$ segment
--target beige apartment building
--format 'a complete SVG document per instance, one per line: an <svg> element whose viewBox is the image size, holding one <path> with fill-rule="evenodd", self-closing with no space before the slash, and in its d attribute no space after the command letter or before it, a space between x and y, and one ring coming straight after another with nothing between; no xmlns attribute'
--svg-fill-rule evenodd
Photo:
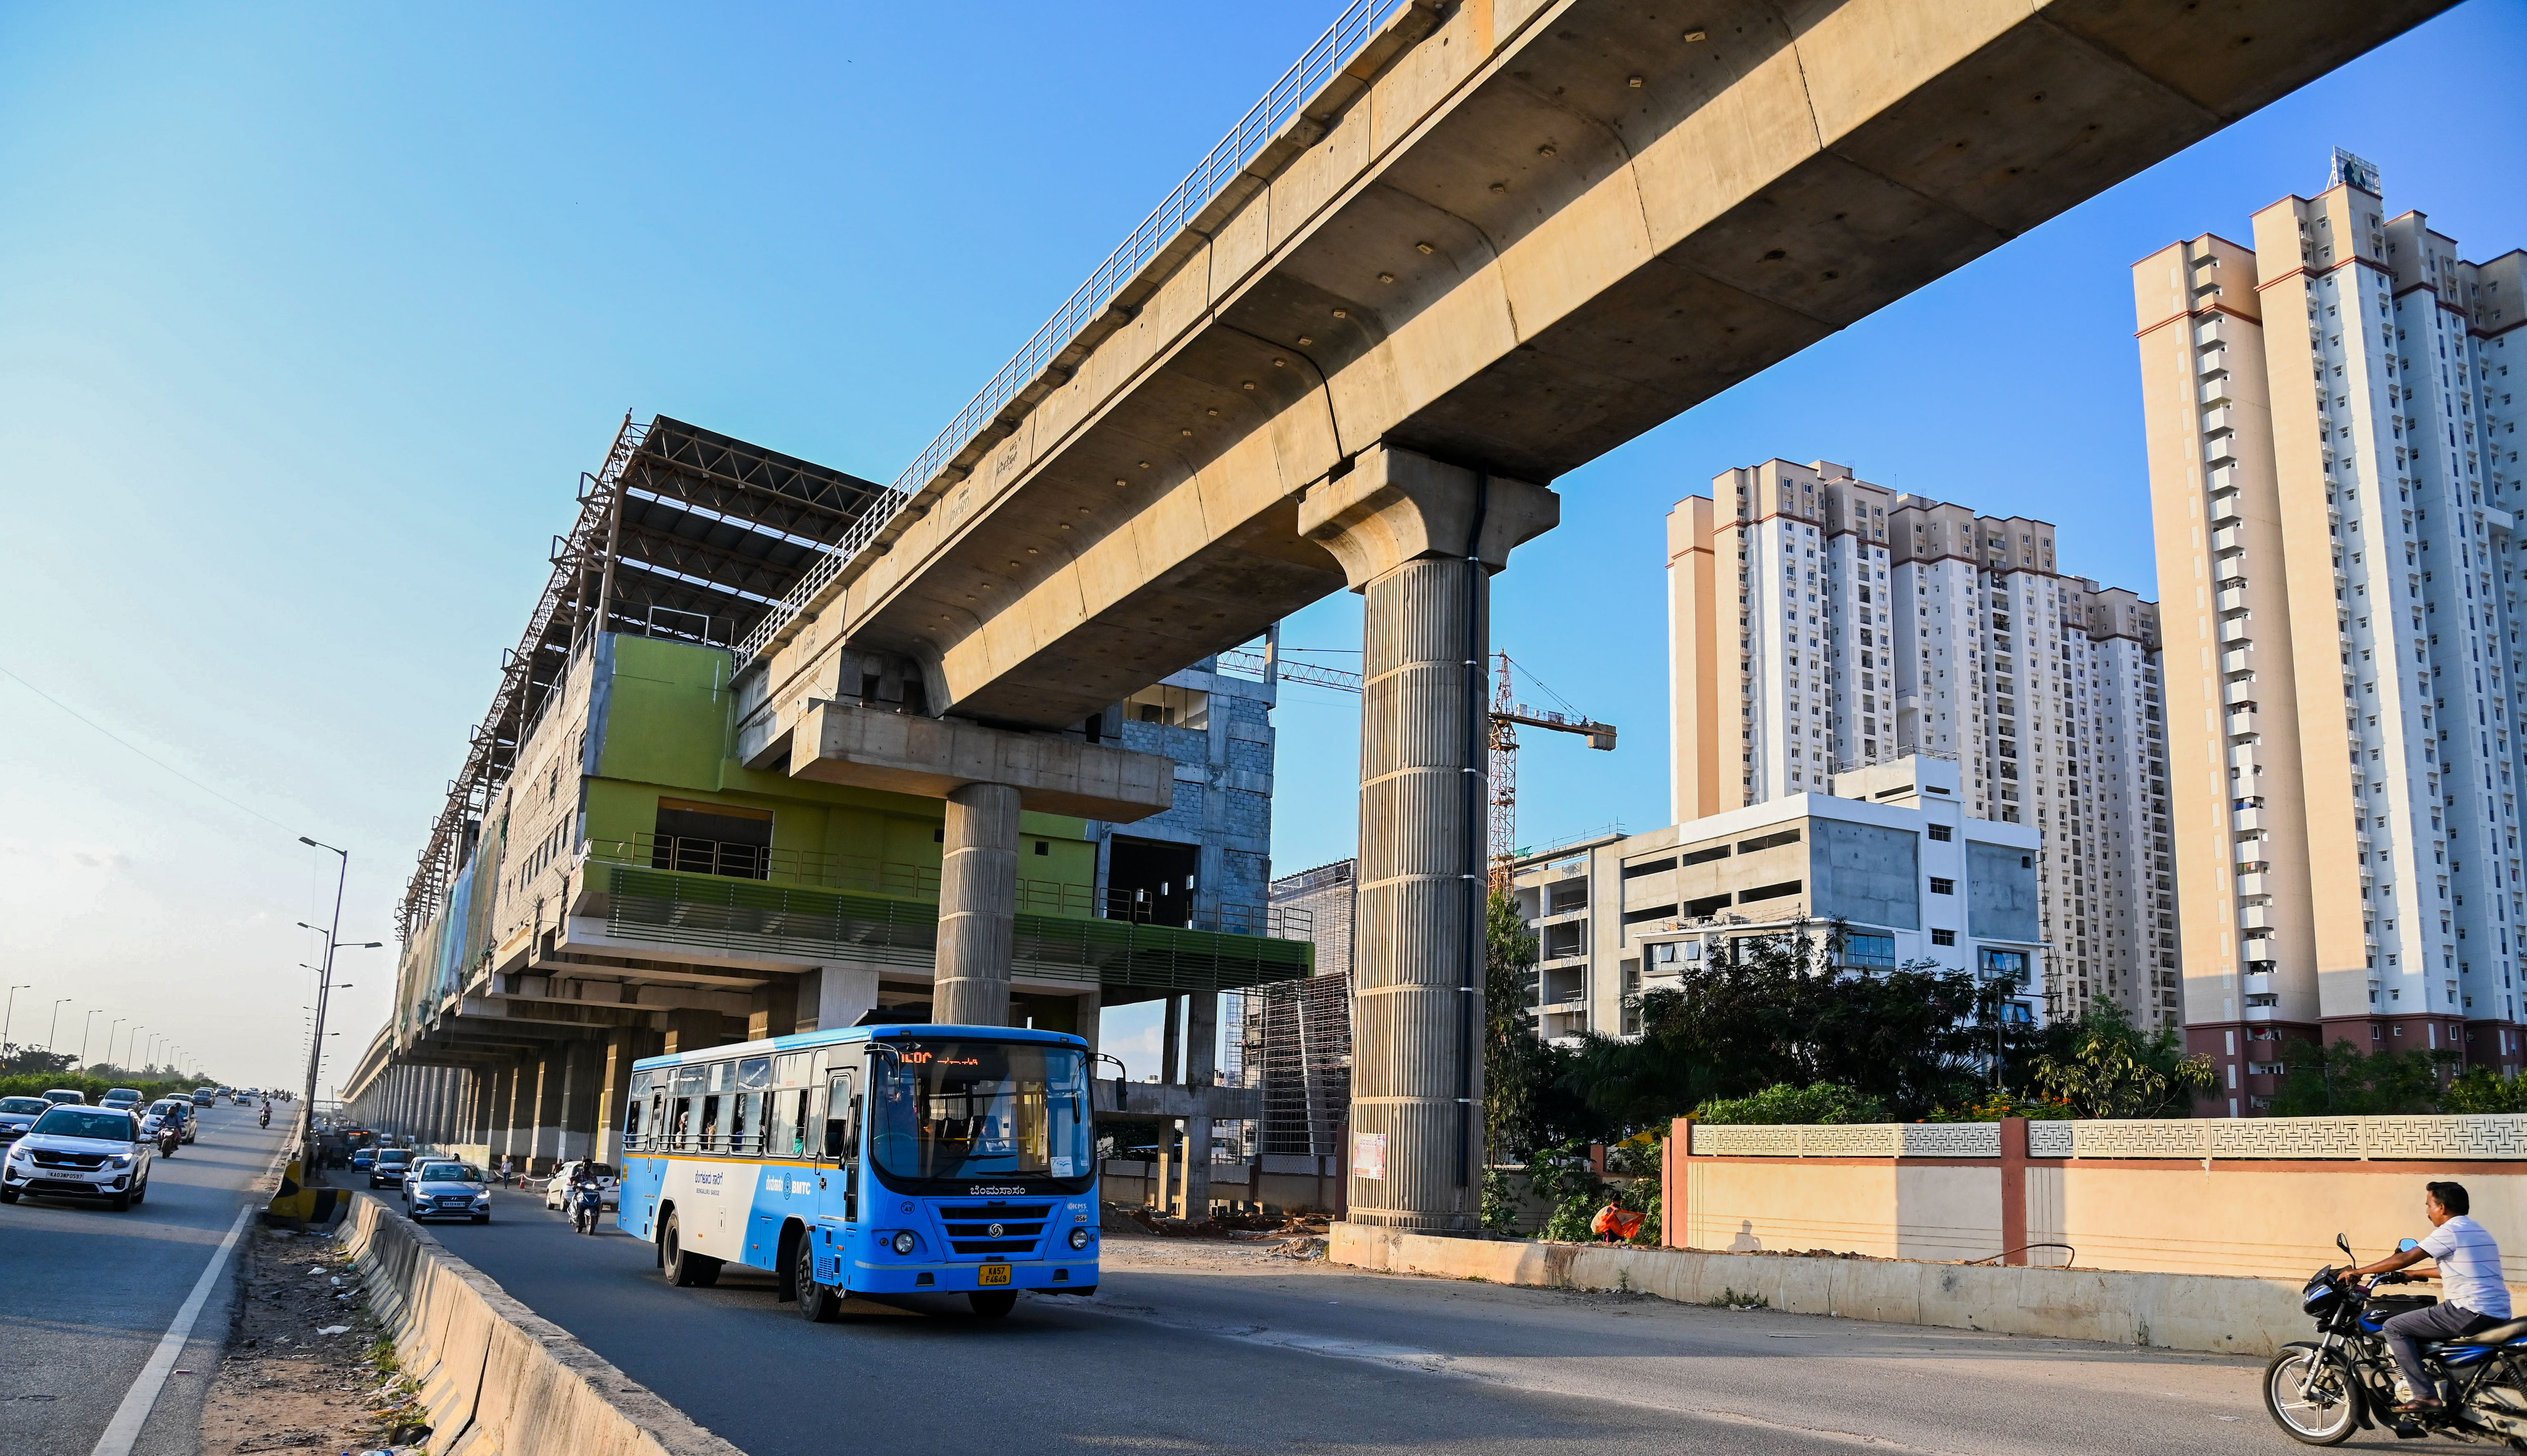
<svg viewBox="0 0 2527 1456"><path fill-rule="evenodd" d="M2047 944L2046 1014L2076 1015L2100 998L2122 1005L2143 1028L2181 1023L2156 605L2129 592L2059 573L2050 523L1998 517L1868 483L1840 464L1775 459L1716 476L1710 497L1688 496L1669 514L1674 815L1679 823L1800 795L1829 793L1837 774L1911 754L1954 760L1963 811L1976 819L2032 826L2039 832L2040 938Z"/></svg>
<svg viewBox="0 0 2527 1456"><path fill-rule="evenodd" d="M2527 767L2514 727L2522 660L2514 519L2520 476L2510 344L2527 303L2527 253L2471 264L2417 212L2388 217L2374 168L2338 153L2336 183L2314 198L2288 196L2253 215L2250 246L2208 234L2154 252L2133 269L2162 593L2173 759L2190 1042L2221 1063L2222 1085L2205 1110L2251 1116L2274 1094L2285 1040L2348 1040L2367 1050L2456 1049L2469 1064L2518 1066L2517 976L2527 963L2515 783Z"/></svg>

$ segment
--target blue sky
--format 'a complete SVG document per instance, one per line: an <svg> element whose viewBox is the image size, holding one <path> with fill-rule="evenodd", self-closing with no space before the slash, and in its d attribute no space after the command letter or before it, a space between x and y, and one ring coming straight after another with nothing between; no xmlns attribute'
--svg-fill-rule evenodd
<svg viewBox="0 0 2527 1456"><path fill-rule="evenodd" d="M889 479L1332 17L1331 0L1264 7L0 7L0 665L254 812L200 791L0 678L0 959L20 992L16 1037L54 996L73 1014L164 1022L233 1077L289 1078L312 941L293 926L330 901L331 864L293 842L303 832L353 852L345 936L382 939L418 844L545 573L544 552L624 411L668 413L865 475ZM2228 231L2277 195L2317 190L2337 143L2382 163L2391 208L2420 207L2478 258L2527 243L2518 151L2527 99L2499 81L2527 57L2520 0L2476 0L1561 481L1565 523L1496 582L1497 640L1573 702L1624 729L1615 755L1535 734L1521 766L1527 840L1664 820L1663 511L1725 467L1772 456L1837 459L1900 489L2057 522L2067 569L2145 590L2152 584L2127 266L2175 236ZM1275 862L1294 869L1350 852L1353 798L1311 791L1356 773L1356 700L1295 687L1284 692ZM342 998L339 1047L356 1050L384 1013L388 965L371 951ZM1292 646L1357 649L1356 600L1312 606L1285 629Z"/></svg>

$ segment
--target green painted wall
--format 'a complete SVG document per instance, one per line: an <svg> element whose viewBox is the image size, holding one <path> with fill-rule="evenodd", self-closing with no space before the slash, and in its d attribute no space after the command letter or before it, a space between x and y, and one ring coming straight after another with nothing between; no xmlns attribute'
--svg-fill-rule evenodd
<svg viewBox="0 0 2527 1456"><path fill-rule="evenodd" d="M792 779L782 774L750 771L732 757L734 697L727 684L731 661L724 650L617 634L597 776L587 783L587 833L593 842L626 841L653 831L660 797L767 809L774 813L773 845L777 855L799 854L880 861L888 875L933 884L940 864L944 804L938 800ZM1086 914L1095 880L1096 847L1085 839L1086 820L1029 811L1021 816L1020 878L1064 886L1063 913ZM1052 906L1039 901L1026 908L1052 913Z"/></svg>

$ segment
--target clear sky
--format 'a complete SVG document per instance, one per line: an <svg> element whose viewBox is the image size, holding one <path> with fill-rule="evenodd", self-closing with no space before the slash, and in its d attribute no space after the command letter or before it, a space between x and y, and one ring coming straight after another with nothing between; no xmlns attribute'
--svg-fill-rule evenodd
<svg viewBox="0 0 2527 1456"><path fill-rule="evenodd" d="M345 939L383 939L415 853L546 572L546 551L624 411L666 413L881 480L896 472L1331 19L1333 0L1270 6L0 6L0 667L181 772L159 768L14 681L0 677L0 981L20 984L11 1038L43 1040L52 1000L67 996L57 1046L100 1056L114 1018L167 1032L223 1076L294 1085L316 940L294 926L330 910L334 860L294 842L303 833L351 851ZM2127 266L2176 236L2243 230L2253 208L2322 186L2334 144L2382 163L2391 210L2421 207L2474 258L2527 244L2520 158L2527 12L2517 0L2476 0L1560 482L1566 522L1496 582L1497 640L1572 702L1624 730L1617 754L1532 733L1521 767L1526 839L1665 819L1663 512L1721 469L1773 456L1836 459L1902 490L2056 521L2066 569L2148 591L2152 582ZM1355 775L1357 700L1285 689L1275 862L1288 870L1351 852ZM391 951L348 952L335 1045L346 1062L385 1014ZM1292 620L1289 645L1357 650L1357 602L1344 597Z"/></svg>

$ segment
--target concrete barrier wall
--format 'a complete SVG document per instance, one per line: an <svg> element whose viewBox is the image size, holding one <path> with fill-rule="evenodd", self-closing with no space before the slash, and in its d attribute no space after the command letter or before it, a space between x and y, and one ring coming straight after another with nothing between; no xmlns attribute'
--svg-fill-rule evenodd
<svg viewBox="0 0 2527 1456"><path fill-rule="evenodd" d="M384 1203L364 1196L356 1204L342 1239L365 1274L375 1308L418 1384L432 1430L430 1456L743 1456L738 1451L521 1304Z"/></svg>
<svg viewBox="0 0 2527 1456"><path fill-rule="evenodd" d="M1774 1310L1903 1324L2266 1357L2287 1341L2309 1338L2312 1326L2299 1309L2299 1280L1717 1253L1673 1249L1441 1238L1336 1222L1329 1237L1328 1260L1368 1270L1529 1286L1642 1293L1692 1304L1744 1303L1757 1296Z"/></svg>

